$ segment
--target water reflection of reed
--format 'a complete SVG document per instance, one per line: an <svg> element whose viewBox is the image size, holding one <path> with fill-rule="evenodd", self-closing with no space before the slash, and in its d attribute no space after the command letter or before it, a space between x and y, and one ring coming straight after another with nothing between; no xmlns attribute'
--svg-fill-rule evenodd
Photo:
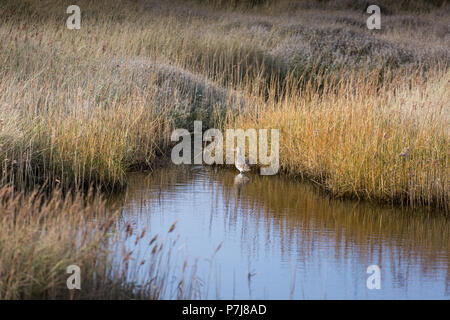
<svg viewBox="0 0 450 320"><path fill-rule="evenodd" d="M450 223L446 217L418 211L410 212L397 208L375 206L368 203L360 203L330 199L318 193L313 186L277 177L263 177L249 174L250 182L236 186L236 171L204 168L177 167L159 170L148 176L137 175L130 177L130 186L124 201L133 206L133 211L140 212L144 201L160 201L173 195L179 187L186 187L195 179L196 183L201 182L204 188L210 190L216 204L226 208L226 218L230 228L241 228L243 240L249 234L264 233L265 241L263 250L267 250L276 244L285 256L296 254L300 263L316 253L317 246L334 246L334 258L341 261L354 257L365 265L376 263L383 265L383 257L390 256L391 270L398 270L398 274L393 274L393 278L401 285L404 281L404 272L410 266L420 266L420 271L424 276L431 275L435 267L446 267L446 292L450 281L449 255L450 249Z"/></svg>

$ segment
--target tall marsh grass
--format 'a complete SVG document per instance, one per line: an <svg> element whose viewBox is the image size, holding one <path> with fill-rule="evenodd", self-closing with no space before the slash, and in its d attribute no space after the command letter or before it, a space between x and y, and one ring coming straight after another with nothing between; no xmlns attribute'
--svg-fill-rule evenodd
<svg viewBox="0 0 450 320"><path fill-rule="evenodd" d="M155 235L150 243L140 243L146 231L145 227L134 230L128 221L120 221L120 212L111 212L101 198L90 193L87 197L79 193L64 195L59 189L47 195L39 191L35 191L29 194L15 192L12 187L1 187L0 192L0 299L134 299L193 298L195 274L180 274L179 279L174 278L173 267L170 263L171 243L164 240L164 235ZM66 268L72 265L79 266L81 273L81 289L68 289L67 280L71 274L66 273ZM177 291L168 292L175 280ZM132 246L124 246L127 238L132 239ZM141 254L145 247L148 254ZM174 224L168 232L173 232Z"/></svg>
<svg viewBox="0 0 450 320"><path fill-rule="evenodd" d="M84 15L82 29L78 31L67 30L64 25L66 1L54 2L1 3L7 17L0 28L1 58L0 75L0 160L2 182L19 186L43 185L82 188L95 184L108 191L126 186L126 170L151 167L170 147L169 135L174 126L189 128L194 120L204 120L206 127L222 124L225 119L239 119L232 126L254 126L277 127L282 130L282 171L312 178L337 196L348 195L360 198L381 199L448 209L448 96L446 86L450 53L444 6L419 16L411 12L385 16L383 29L377 33L366 29L364 12L334 10L324 15L319 6L306 9L293 8L288 12L262 9L246 11L219 10L193 3L186 14L186 3L176 1L170 8L159 1L124 1L104 8L82 1ZM404 150L409 150L408 157L397 157Z"/></svg>
<svg viewBox="0 0 450 320"><path fill-rule="evenodd" d="M310 179L337 197L342 196L391 202L413 207L425 206L449 212L450 195L449 176L449 146L450 140L448 128L450 117L448 105L450 94L448 87L450 72L446 70L430 74L425 79L418 74L411 74L408 82L401 76L396 76L392 82L380 84L377 72L366 77L356 76L338 84L325 85L320 91L311 84L306 91L291 90L279 99L272 98L267 101L255 101L253 105L262 106L241 114L229 125L244 128L278 128L280 132L280 166L285 173Z"/></svg>

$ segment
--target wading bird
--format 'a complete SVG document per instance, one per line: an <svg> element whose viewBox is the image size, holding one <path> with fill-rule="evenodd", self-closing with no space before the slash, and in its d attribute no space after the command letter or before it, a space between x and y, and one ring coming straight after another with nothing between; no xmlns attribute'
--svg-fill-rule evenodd
<svg viewBox="0 0 450 320"><path fill-rule="evenodd" d="M247 160L239 147L238 146L236 150L237 152L235 163L236 168L241 172L239 173L246 172L247 172L251 170L250 165L248 159Z"/></svg>

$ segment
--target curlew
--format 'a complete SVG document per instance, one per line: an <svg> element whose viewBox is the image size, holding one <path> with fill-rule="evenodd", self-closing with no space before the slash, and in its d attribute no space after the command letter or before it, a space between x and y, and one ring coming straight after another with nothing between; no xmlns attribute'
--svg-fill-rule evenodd
<svg viewBox="0 0 450 320"><path fill-rule="evenodd" d="M241 172L239 173L246 172L247 172L251 170L250 165L248 159L247 160L239 147L238 146L236 150L237 152L236 158L235 160L235 164L236 168Z"/></svg>

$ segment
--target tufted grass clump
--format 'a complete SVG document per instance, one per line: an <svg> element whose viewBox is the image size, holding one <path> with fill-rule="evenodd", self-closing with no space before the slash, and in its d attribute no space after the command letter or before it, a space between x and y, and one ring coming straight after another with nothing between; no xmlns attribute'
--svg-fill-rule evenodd
<svg viewBox="0 0 450 320"><path fill-rule="evenodd" d="M400 75L390 84L377 85L378 77L376 73L363 77L358 75L338 85L331 85L320 91L312 89L305 92L292 90L280 99L271 99L267 102L254 102L262 107L242 113L228 125L244 128L278 128L280 132L280 165L284 173L310 179L337 197L348 197L400 204L412 207L427 207L449 213L450 196L449 179L449 146L450 140L448 126L450 113L446 107L450 98L448 87L450 72L442 69L423 79L418 73L411 75L407 83Z"/></svg>
<svg viewBox="0 0 450 320"><path fill-rule="evenodd" d="M16 192L11 186L0 187L0 300L21 299L157 299L169 297L166 292L173 281L173 277L169 279L171 267L167 260L171 249L169 242L160 242L156 234L151 243L140 243L146 228L134 230L126 223L122 225L117 223L119 212L111 212L101 197L89 191L88 195L79 193L63 194L60 189L47 193L37 190L30 193ZM193 291L190 285L191 278L180 277L178 289L175 298L189 298ZM67 280L74 273L67 273L68 266L78 266L80 271L80 281L81 289L68 289ZM118 242L121 237L135 239L133 247L125 247ZM141 251L147 246L149 254L144 255L136 262L132 253ZM145 261L146 269L142 270Z"/></svg>

